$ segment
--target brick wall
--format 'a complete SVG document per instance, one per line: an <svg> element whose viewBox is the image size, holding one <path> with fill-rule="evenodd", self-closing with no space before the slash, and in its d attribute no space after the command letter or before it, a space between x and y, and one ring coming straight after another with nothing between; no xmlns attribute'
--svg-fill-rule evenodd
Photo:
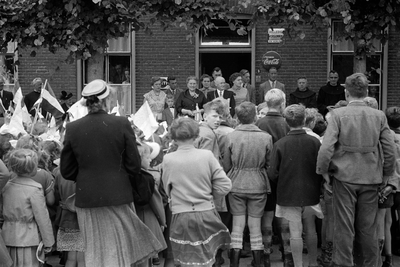
<svg viewBox="0 0 400 267"><path fill-rule="evenodd" d="M282 65L278 72L278 80L284 83L287 94L294 91L297 87L297 78L303 76L307 77L309 88L317 93L321 86L326 84L327 80L327 59L328 47L326 38L326 34L318 37L313 29L306 29L305 33L306 37L302 40L296 40L286 37L282 43L278 44L272 44L268 43L268 27L265 23L259 25L256 30L256 69L261 70L261 83L266 81L268 78L266 70L261 67L262 57L267 51L275 51L279 53L281 57ZM260 82L255 85L258 86Z"/></svg>
<svg viewBox="0 0 400 267"><path fill-rule="evenodd" d="M143 95L151 90L151 77L155 76L159 76L163 77L172 76L176 77L179 88L186 89L186 79L188 76L195 75L195 45L186 40L187 31L181 29L175 28L168 29L164 31L158 27L153 27L153 35L149 35L141 31L136 33L136 106L138 108L143 104Z"/></svg>
<svg viewBox="0 0 400 267"><path fill-rule="evenodd" d="M388 46L389 53L388 58L388 88L387 107L394 106L400 106L400 45L400 33L392 29L390 32L390 36Z"/></svg>
<svg viewBox="0 0 400 267"><path fill-rule="evenodd" d="M65 63L68 53L62 49L55 54L50 53L48 50L44 49L37 50L36 56L31 58L30 54L31 50L25 50L19 49L19 60L20 62L18 76L24 96L32 90L31 85L32 80L37 77L41 77L44 83L47 78L51 86L57 98L58 98L63 90L69 93L70 92L74 94L73 100L76 101L77 90L76 64L69 64Z"/></svg>

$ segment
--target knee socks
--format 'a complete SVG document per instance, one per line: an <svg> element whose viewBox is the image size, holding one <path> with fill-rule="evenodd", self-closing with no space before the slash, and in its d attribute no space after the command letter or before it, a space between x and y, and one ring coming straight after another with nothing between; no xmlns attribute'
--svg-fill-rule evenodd
<svg viewBox="0 0 400 267"><path fill-rule="evenodd" d="M251 250L264 250L264 246L262 241L262 236L261 234L255 235L250 234L250 240Z"/></svg>
<svg viewBox="0 0 400 267"><path fill-rule="evenodd" d="M243 240L243 233L239 233L233 232L231 234L231 244L230 248L235 249L241 249L243 248L242 244Z"/></svg>
<svg viewBox="0 0 400 267"><path fill-rule="evenodd" d="M266 254L270 254L271 253L272 237L272 227L264 227L266 228L262 228L262 239L264 246L264 251Z"/></svg>
<svg viewBox="0 0 400 267"><path fill-rule="evenodd" d="M302 255L303 247L303 239L301 238L290 238L290 244L293 258L295 265L295 267L303 267Z"/></svg>

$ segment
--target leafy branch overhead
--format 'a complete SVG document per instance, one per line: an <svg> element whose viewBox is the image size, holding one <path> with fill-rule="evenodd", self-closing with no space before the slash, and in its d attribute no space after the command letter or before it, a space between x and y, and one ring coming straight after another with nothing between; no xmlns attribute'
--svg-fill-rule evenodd
<svg viewBox="0 0 400 267"><path fill-rule="evenodd" d="M17 42L20 47L46 47L53 52L60 48L64 48L70 51L70 60L76 58L88 58L94 53L98 52L102 53L107 46L107 39L121 37L128 34L130 30L143 30L150 32L150 26L158 21L163 29L170 27L182 27L194 32L203 26L207 28L213 27L212 18L225 19L228 12L226 5L220 0L139 0L132 1L124 0L0 0L0 35L4 36L4 40L0 40L0 47L6 47L9 41Z"/></svg>
<svg viewBox="0 0 400 267"><path fill-rule="evenodd" d="M272 27L277 25L284 26L290 35L300 39L305 39L304 25L310 25L318 31L331 26L332 19L343 21L345 26L342 32L338 32L338 38L350 39L355 41L355 55L363 55L373 53L376 49L373 44L374 39L381 40L384 44L388 38L388 27L395 27L400 30L400 1L396 0L240 0L239 2L242 7L252 6L255 10L250 21L250 25L254 26L261 20L266 21Z"/></svg>

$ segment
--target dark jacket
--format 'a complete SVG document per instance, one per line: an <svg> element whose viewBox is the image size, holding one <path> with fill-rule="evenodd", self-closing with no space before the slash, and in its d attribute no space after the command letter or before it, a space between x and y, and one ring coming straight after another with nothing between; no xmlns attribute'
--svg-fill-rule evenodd
<svg viewBox="0 0 400 267"><path fill-rule="evenodd" d="M13 93L5 90L3 90L3 96L1 98L3 105L6 110L8 110L9 107L11 102L13 99Z"/></svg>
<svg viewBox="0 0 400 267"><path fill-rule="evenodd" d="M302 104L307 108L317 108L316 93L307 87L305 91L301 91L297 88L295 91L290 94L289 103L289 105L296 104Z"/></svg>
<svg viewBox="0 0 400 267"><path fill-rule="evenodd" d="M134 179L139 172L141 167L141 163L136 144L136 139L130 123L126 118L109 115L104 111L100 111L96 113L90 113L86 116L76 121L67 124L64 145L61 155L60 168L61 174L65 179L76 181L76 206L82 208L87 208L122 205L133 202L133 196L131 183L130 179Z"/></svg>
<svg viewBox="0 0 400 267"><path fill-rule="evenodd" d="M272 137L273 144L280 139L285 136L289 132L290 128L281 114L277 112L271 112L269 111L265 117L258 120L255 125L259 127L262 130L270 134Z"/></svg>
<svg viewBox="0 0 400 267"><path fill-rule="evenodd" d="M196 89L195 91L198 96L197 98L193 98L190 94L188 88L187 90L181 93L180 94L175 104L175 110L176 108L175 117L177 117L180 115L182 115L181 111L183 110L181 109L187 109L192 111L196 110L196 102L198 105L199 109L202 109L204 104L208 101L207 100L205 96L200 90Z"/></svg>
<svg viewBox="0 0 400 267"><path fill-rule="evenodd" d="M335 105L338 101L343 100L345 100L345 94L344 90L345 88L339 84L335 86L330 85L329 81L326 85L321 87L318 94L317 103L318 108L319 112L320 113L325 116L328 112L327 106Z"/></svg>
<svg viewBox="0 0 400 267"><path fill-rule="evenodd" d="M287 135L276 142L272 151L270 168L268 170L268 178L277 183L277 204L283 206L292 206L299 207L319 204L319 199L322 180L322 176L316 173L316 166L318 151L321 145L318 139L305 133L305 130L300 129L290 131Z"/></svg>
<svg viewBox="0 0 400 267"><path fill-rule="evenodd" d="M223 98L225 99L229 99L229 101L230 113L232 117L235 115L235 110L236 104L234 96L235 94L234 92L226 90L224 90L223 94ZM218 94L217 90L206 93L208 94L207 95L207 99L208 101L212 101L214 99L219 97Z"/></svg>

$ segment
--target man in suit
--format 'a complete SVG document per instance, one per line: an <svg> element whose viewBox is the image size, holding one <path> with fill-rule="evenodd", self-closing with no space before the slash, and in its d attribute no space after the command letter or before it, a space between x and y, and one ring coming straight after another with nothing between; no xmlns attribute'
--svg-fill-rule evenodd
<svg viewBox="0 0 400 267"><path fill-rule="evenodd" d="M216 88L215 83L215 79L218 77L222 77L222 71L220 67L216 67L213 69L212 76L213 80L211 82L210 87L212 88Z"/></svg>
<svg viewBox="0 0 400 267"><path fill-rule="evenodd" d="M225 99L229 99L230 114L233 117L235 113L235 109L236 105L234 97L234 92L229 91L225 90L230 87L227 85L224 78L220 76L217 76L215 80L215 88L218 90L212 91L207 93L207 100L210 101L214 99L219 97L223 97Z"/></svg>
<svg viewBox="0 0 400 267"><path fill-rule="evenodd" d="M168 126L169 127L174 119L176 114L175 115L174 100L173 95L167 94L166 99L166 104L169 106L162 111L162 117L161 121L166 121Z"/></svg>
<svg viewBox="0 0 400 267"><path fill-rule="evenodd" d="M176 77L170 76L168 78L168 83L170 88L169 88L164 92L168 95L173 95L174 99L174 106L178 98L181 92L183 92L183 90L179 89L177 85L177 81Z"/></svg>
<svg viewBox="0 0 400 267"><path fill-rule="evenodd" d="M13 100L13 93L10 92L5 90L4 89L5 85L4 87L5 82L3 77L0 76L0 97L5 110L8 110L12 100ZM2 113L1 112L0 117L4 117L4 114Z"/></svg>
<svg viewBox="0 0 400 267"><path fill-rule="evenodd" d="M268 81L267 81L263 83L259 86L258 95L257 93L256 100L257 104L264 102L264 97L265 95L270 89L275 88L279 89L285 92L285 85L277 80L278 72L277 73L277 68L273 67L271 67L268 72Z"/></svg>
<svg viewBox="0 0 400 267"><path fill-rule="evenodd" d="M248 70L246 69L242 69L240 72L240 73L242 77L243 83L243 87L247 89L248 91L250 102L256 104L255 89L256 88L252 85L250 83L251 76Z"/></svg>

